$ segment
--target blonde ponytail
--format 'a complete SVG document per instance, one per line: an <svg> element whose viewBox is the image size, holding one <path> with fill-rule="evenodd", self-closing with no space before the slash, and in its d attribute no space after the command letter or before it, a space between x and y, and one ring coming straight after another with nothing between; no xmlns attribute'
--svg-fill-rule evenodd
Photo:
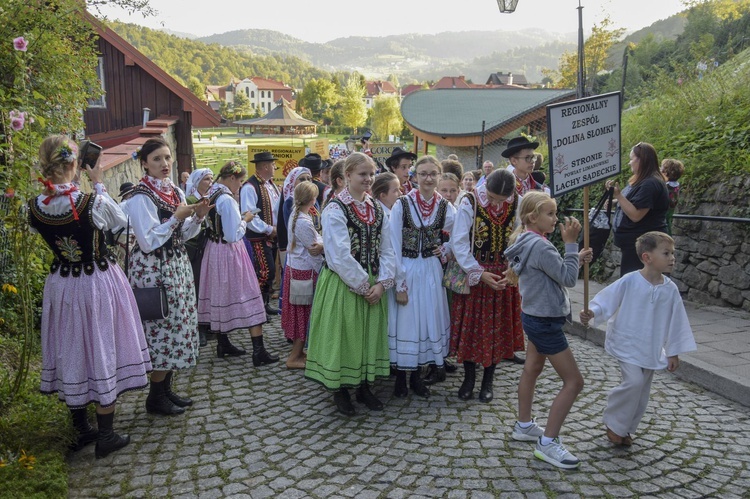
<svg viewBox="0 0 750 499"><path fill-rule="evenodd" d="M312 182L302 181L295 187L293 195L294 201L294 207L292 217L292 223L289 232L289 251L293 250L296 246L295 236L294 232L301 208L307 205L316 199L319 191L317 185Z"/></svg>

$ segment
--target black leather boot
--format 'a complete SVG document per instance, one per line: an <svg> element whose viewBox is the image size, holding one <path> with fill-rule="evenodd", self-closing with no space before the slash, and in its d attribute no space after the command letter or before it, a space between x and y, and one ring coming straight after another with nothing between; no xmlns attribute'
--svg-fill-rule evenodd
<svg viewBox="0 0 750 499"><path fill-rule="evenodd" d="M254 366L257 367L262 365L274 363L279 361L279 357L272 355L265 349L262 335L256 337L252 337L253 351L252 361Z"/></svg>
<svg viewBox="0 0 750 499"><path fill-rule="evenodd" d="M457 371L457 366L451 362L446 358L444 360L444 364L446 373L453 373Z"/></svg>
<svg viewBox="0 0 750 499"><path fill-rule="evenodd" d="M107 414L97 414L97 421L99 429L99 434L95 448L95 456L97 459L106 457L111 453L124 447L130 443L130 439L129 435L119 435L113 431L114 412Z"/></svg>
<svg viewBox="0 0 750 499"><path fill-rule="evenodd" d="M206 325L202 325L202 324L198 326L199 338L199 346L202 347L207 346L208 341L207 334L209 327Z"/></svg>
<svg viewBox="0 0 750 499"><path fill-rule="evenodd" d="M489 403L493 398L493 381L496 365L495 364L484 368L484 373L481 387L479 395L479 401L485 403Z"/></svg>
<svg viewBox="0 0 750 499"><path fill-rule="evenodd" d="M222 358L225 356L238 356L245 355L246 351L235 346L231 343L227 334L223 334L219 333L217 336L217 357Z"/></svg>
<svg viewBox="0 0 750 499"><path fill-rule="evenodd" d="M416 371L412 371L410 375L410 380L409 384L411 389L413 393L421 397L428 398L430 395L430 390L424 385L423 381L419 375L419 370Z"/></svg>
<svg viewBox="0 0 750 499"><path fill-rule="evenodd" d="M356 394L356 398L357 402L364 404L369 409L373 411L379 411L383 410L384 404L378 399L375 396L371 391L367 382L365 380L357 389Z"/></svg>
<svg viewBox="0 0 750 499"><path fill-rule="evenodd" d="M172 391L172 382L173 372L169 370L164 381L165 385L165 393L167 397L171 402L179 407L185 407L192 406L193 402L190 398L186 397L181 397Z"/></svg>
<svg viewBox="0 0 750 499"><path fill-rule="evenodd" d="M423 381L424 385L432 385L441 382L445 381L446 377L446 373L445 366L438 366L431 364L428 368L428 372Z"/></svg>
<svg viewBox="0 0 750 499"><path fill-rule="evenodd" d="M265 307L265 310L268 315L280 315L281 311L273 306L270 302L270 292L265 292L267 293L262 293L262 296Z"/></svg>
<svg viewBox="0 0 750 499"><path fill-rule="evenodd" d="M344 415L351 416L355 414L355 409L351 401L349 392L347 388L342 388L334 392L333 399L338 411Z"/></svg>
<svg viewBox="0 0 750 499"><path fill-rule="evenodd" d="M474 394L473 392L476 379L476 365L474 362L464 361L464 380L458 392L458 397L463 400L468 400L473 398Z"/></svg>
<svg viewBox="0 0 750 499"><path fill-rule="evenodd" d="M166 415L178 415L184 413L185 409L176 405L167 397L165 389L167 384L164 381L160 382L151 381L149 394L146 401L146 409L148 413Z"/></svg>
<svg viewBox="0 0 750 499"><path fill-rule="evenodd" d="M87 409L85 408L74 409L70 409L73 424L78 433L76 441L69 446L70 450L75 451L79 451L89 444L95 442L98 437L98 430L91 426L88 418Z"/></svg>
<svg viewBox="0 0 750 499"><path fill-rule="evenodd" d="M394 388L394 396L397 398L403 398L407 397L408 393L406 378L406 371L396 369L396 380Z"/></svg>

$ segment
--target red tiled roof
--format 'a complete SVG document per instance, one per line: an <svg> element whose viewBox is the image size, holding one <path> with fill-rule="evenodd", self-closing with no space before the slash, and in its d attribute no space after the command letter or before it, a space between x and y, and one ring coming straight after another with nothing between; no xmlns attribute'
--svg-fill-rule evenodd
<svg viewBox="0 0 750 499"><path fill-rule="evenodd" d="M466 82L464 76L453 77L449 76L445 76L432 86L431 89L439 89L462 88L460 89L476 88Z"/></svg>
<svg viewBox="0 0 750 499"><path fill-rule="evenodd" d="M388 81L365 81L366 89L366 96L374 96L384 94L398 94L398 91L392 83Z"/></svg>
<svg viewBox="0 0 750 499"><path fill-rule="evenodd" d="M420 84L412 84L404 87L402 87L401 92L402 97L407 95L415 91L422 89L424 87Z"/></svg>
<svg viewBox="0 0 750 499"><path fill-rule="evenodd" d="M259 90L287 90L292 91L291 87L288 86L281 82L275 80L259 77L247 77L257 86Z"/></svg>

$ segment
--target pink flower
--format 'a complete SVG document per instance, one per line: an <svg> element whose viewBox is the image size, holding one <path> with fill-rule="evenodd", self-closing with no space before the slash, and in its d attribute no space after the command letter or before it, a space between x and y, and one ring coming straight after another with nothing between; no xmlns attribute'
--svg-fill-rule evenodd
<svg viewBox="0 0 750 499"><path fill-rule="evenodd" d="M26 112L19 112L15 110L11 110L9 114L11 125L12 130L19 131L23 129L25 124L26 116Z"/></svg>
<svg viewBox="0 0 750 499"><path fill-rule="evenodd" d="M15 50L24 52L27 51L28 43L25 39L24 37L18 37L14 39L13 38L13 43Z"/></svg>

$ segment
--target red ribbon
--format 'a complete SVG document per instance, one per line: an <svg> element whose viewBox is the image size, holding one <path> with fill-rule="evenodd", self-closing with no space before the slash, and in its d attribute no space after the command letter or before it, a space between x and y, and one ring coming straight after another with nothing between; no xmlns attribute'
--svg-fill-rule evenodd
<svg viewBox="0 0 750 499"><path fill-rule="evenodd" d="M48 205L54 197L61 196L67 196L70 203L74 219L78 222L79 216L76 209L72 194L80 189L74 185L65 191L58 191L55 186L49 180L39 177L38 181L44 185L48 193L51 193L41 202L45 205Z"/></svg>

